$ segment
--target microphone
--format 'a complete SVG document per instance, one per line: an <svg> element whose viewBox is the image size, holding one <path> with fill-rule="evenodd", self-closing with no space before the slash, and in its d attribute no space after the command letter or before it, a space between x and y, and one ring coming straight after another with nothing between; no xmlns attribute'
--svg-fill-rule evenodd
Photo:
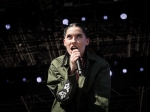
<svg viewBox="0 0 150 112"><path fill-rule="evenodd" d="M82 74L82 66L81 62L80 57L79 57L76 62L78 70L78 73L81 74Z"/></svg>

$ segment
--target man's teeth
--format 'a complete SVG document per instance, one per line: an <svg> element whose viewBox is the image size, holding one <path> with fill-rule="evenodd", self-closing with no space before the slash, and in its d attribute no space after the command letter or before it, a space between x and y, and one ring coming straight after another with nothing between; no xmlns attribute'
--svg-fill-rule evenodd
<svg viewBox="0 0 150 112"><path fill-rule="evenodd" d="M71 50L78 49L76 48L71 48Z"/></svg>

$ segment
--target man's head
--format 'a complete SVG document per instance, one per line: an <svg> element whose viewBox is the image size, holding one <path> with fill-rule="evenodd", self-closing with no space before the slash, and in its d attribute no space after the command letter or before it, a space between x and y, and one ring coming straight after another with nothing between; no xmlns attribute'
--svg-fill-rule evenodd
<svg viewBox="0 0 150 112"><path fill-rule="evenodd" d="M70 24L64 31L64 45L66 48L69 54L71 54L73 49L78 49L81 54L81 56L83 56L85 51L86 46L89 45L89 40L90 42L88 32L86 28L82 25L78 23L72 23L74 24Z"/></svg>

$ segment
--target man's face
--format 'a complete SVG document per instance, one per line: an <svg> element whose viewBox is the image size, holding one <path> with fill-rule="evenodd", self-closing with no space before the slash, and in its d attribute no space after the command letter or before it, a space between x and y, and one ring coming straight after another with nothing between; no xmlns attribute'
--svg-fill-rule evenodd
<svg viewBox="0 0 150 112"><path fill-rule="evenodd" d="M85 47L89 44L89 38L86 38L86 37L82 30L78 27L73 26L73 27L68 28L68 31L67 29L66 34L64 38L64 44L69 54L71 55L73 49L78 49L81 54L81 58L83 56L85 51Z"/></svg>

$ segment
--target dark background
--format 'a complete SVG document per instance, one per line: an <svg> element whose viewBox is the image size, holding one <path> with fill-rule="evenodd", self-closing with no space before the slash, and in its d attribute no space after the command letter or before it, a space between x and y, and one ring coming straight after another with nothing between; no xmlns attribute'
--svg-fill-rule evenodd
<svg viewBox="0 0 150 112"><path fill-rule="evenodd" d="M63 28L66 26L62 24L62 20L66 18L70 19L69 23L74 22L80 22L88 27L91 41L89 47L97 54L105 59L109 62L112 73L111 77L112 85L110 101L110 112L150 112L150 85L149 81L150 51L150 38L149 34L150 30L150 15L149 11L150 9L148 1L138 0L0 0L0 112L50 112L50 111L54 98L53 96L46 86L47 74L51 60L60 55L65 53L65 49L63 45ZM127 20L120 20L120 14L123 12L127 13ZM42 83L36 83L36 77L40 75L43 79ZM10 30L6 30L4 26L8 23L12 24ZM22 77L28 77L28 82L22 82ZM81 17L83 16L87 17L85 22L81 22ZM128 72L125 74L121 73L123 68L126 68ZM103 20L103 15L108 15L108 20ZM145 68L143 72L138 69L141 67ZM72 6L66 6L69 2Z"/></svg>

